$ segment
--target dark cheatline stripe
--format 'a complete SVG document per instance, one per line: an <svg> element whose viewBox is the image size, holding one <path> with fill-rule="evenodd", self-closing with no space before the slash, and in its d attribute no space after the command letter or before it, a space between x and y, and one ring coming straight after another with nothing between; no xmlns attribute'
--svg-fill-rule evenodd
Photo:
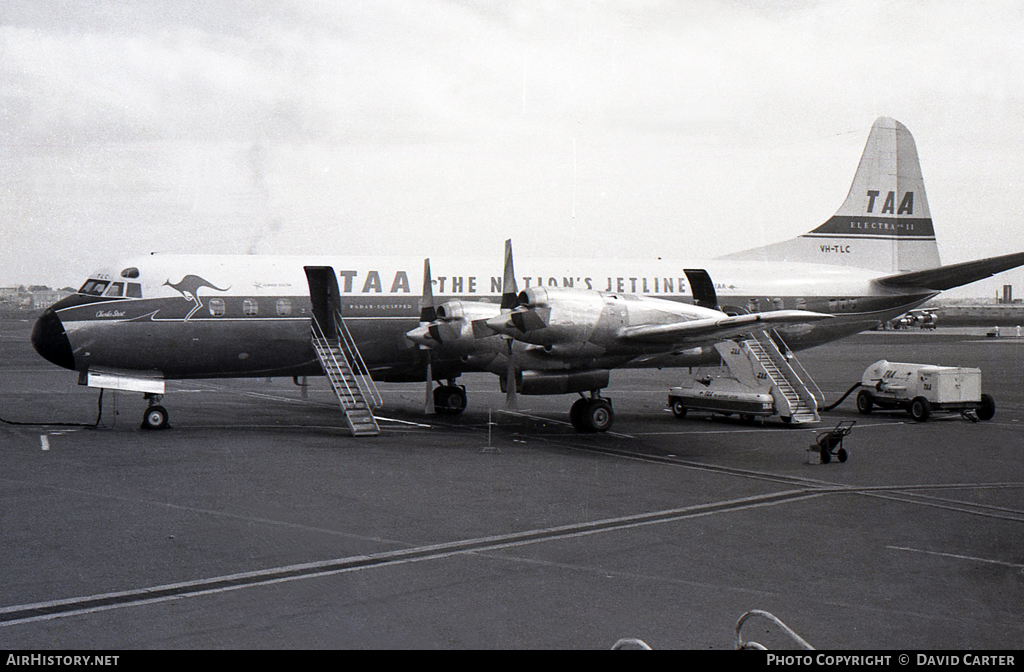
<svg viewBox="0 0 1024 672"><path fill-rule="evenodd" d="M893 237L904 238L934 238L934 231L931 218L918 218L887 216L874 216L870 214L858 216L835 215L808 234L852 235Z"/></svg>

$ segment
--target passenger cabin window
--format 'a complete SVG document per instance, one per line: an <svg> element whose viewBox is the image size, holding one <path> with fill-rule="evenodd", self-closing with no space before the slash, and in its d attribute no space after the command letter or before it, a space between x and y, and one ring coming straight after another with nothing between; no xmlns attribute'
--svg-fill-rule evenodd
<svg viewBox="0 0 1024 672"><path fill-rule="evenodd" d="M290 316L292 313L292 303L290 299L286 298L281 298L276 301L276 311L279 316Z"/></svg>
<svg viewBox="0 0 1024 672"><path fill-rule="evenodd" d="M223 299L213 298L208 301L208 308L211 315L216 317L224 315L226 311L225 303Z"/></svg>
<svg viewBox="0 0 1024 672"><path fill-rule="evenodd" d="M142 298L142 293L141 284L137 283L127 283L127 291L126 296L129 298Z"/></svg>
<svg viewBox="0 0 1024 672"><path fill-rule="evenodd" d="M256 316L258 313L258 302L254 299L243 299L243 314L246 316Z"/></svg>
<svg viewBox="0 0 1024 672"><path fill-rule="evenodd" d="M105 292L103 296L110 297L119 297L123 296L124 282L113 282Z"/></svg>
<svg viewBox="0 0 1024 672"><path fill-rule="evenodd" d="M109 281L99 280L94 280L90 279L80 288L79 293L88 295L101 296L109 284Z"/></svg>

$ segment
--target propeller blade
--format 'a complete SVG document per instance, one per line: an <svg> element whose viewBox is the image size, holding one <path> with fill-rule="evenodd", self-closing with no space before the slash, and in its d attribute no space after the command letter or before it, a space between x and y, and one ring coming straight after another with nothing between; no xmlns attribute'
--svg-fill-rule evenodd
<svg viewBox="0 0 1024 672"><path fill-rule="evenodd" d="M500 307L504 310L513 308L518 305L518 292L514 272L511 239L507 239L505 243L504 273L502 287L502 297Z"/></svg>
<svg viewBox="0 0 1024 672"><path fill-rule="evenodd" d="M506 371L506 409L513 410L517 408L516 374L514 356L514 340L509 337L506 341L508 345L508 361Z"/></svg>
<svg viewBox="0 0 1024 672"><path fill-rule="evenodd" d="M432 380L432 351L428 348L426 352L426 379L424 405L424 414L428 415L433 411L432 396L433 389Z"/></svg>
<svg viewBox="0 0 1024 672"><path fill-rule="evenodd" d="M421 324L433 322L437 319L437 314L432 289L432 279L429 258L424 260L423 284L423 292L420 301L420 316L419 320Z"/></svg>
<svg viewBox="0 0 1024 672"><path fill-rule="evenodd" d="M434 334L429 332L430 326L437 318L436 309L432 289L432 276L428 257L424 260L423 283L423 289L420 304L420 327L425 330L434 338ZM429 415L432 411L432 394L433 390L432 371L432 349L424 344L420 344L420 349L425 350L426 360L424 413Z"/></svg>
<svg viewBox="0 0 1024 672"><path fill-rule="evenodd" d="M513 324L519 331L524 333L545 328L550 322L551 308L546 306L539 308L528 308L520 307L512 311L510 317Z"/></svg>

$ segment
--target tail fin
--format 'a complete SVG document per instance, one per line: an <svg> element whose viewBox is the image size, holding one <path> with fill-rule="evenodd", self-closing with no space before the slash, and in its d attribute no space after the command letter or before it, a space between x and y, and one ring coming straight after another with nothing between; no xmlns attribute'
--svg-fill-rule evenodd
<svg viewBox="0 0 1024 672"><path fill-rule="evenodd" d="M939 266L940 261L915 143L909 129L892 118L881 117L873 124L848 196L835 215L815 229L794 239L721 257L722 259L808 262L851 266L894 273L927 269Z"/></svg>

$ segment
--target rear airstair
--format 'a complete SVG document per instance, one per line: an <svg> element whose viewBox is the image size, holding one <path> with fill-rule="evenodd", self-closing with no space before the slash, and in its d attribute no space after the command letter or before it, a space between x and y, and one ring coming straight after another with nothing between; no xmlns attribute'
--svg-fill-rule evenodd
<svg viewBox="0 0 1024 672"><path fill-rule="evenodd" d="M336 276L330 267L306 267L313 310L311 339L318 358L337 398L353 436L372 436L380 434L380 429L371 409L383 405L380 395L359 352L358 348L342 316Z"/></svg>
<svg viewBox="0 0 1024 672"><path fill-rule="evenodd" d="M786 345L779 334L773 330L753 332L743 341L723 341L714 345L730 375L700 376L699 385L696 379L688 384L670 391L669 402L678 417L683 417L686 407L721 412L737 412L749 418L757 416L776 415L786 422L797 424L820 422L817 410L824 397L807 372Z"/></svg>
<svg viewBox="0 0 1024 672"><path fill-rule="evenodd" d="M791 422L796 424L816 422L821 422L818 413L818 401L811 387L816 391L818 397L823 398L820 391L809 375L776 332L772 330L751 333L752 338L744 341L740 344L749 352L752 364L756 361L755 367L760 366L774 385L772 391L780 416L791 418ZM780 343L785 351L779 348Z"/></svg>

